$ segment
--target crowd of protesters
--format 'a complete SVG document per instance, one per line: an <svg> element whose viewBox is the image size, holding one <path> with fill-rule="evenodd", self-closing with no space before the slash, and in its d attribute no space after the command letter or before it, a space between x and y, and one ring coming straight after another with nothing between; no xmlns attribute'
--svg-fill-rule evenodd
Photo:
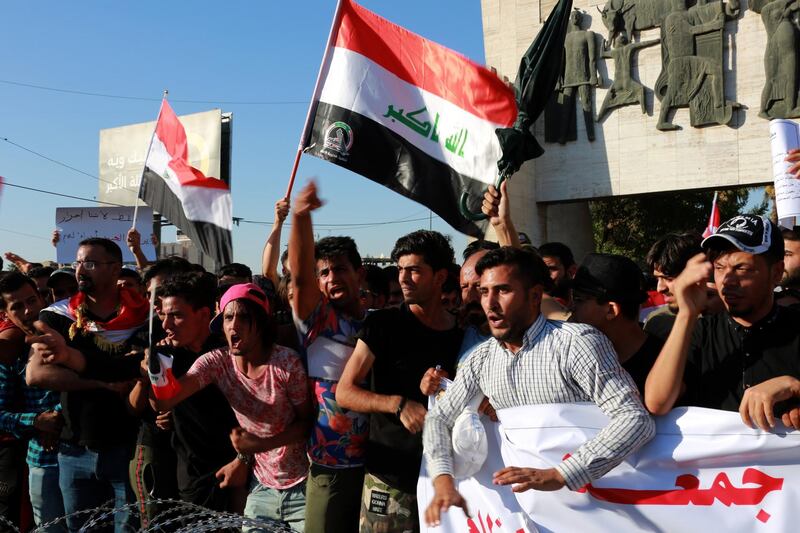
<svg viewBox="0 0 800 533"><path fill-rule="evenodd" d="M460 413L478 397L481 415L496 421L495 409L544 403L595 402L609 417L608 427L551 470L511 466L495 473L494 482L517 490L575 490L604 475L654 436L653 418L681 405L738 411L744 424L768 430L778 424L800 428L800 232L779 228L764 217L742 214L724 223L712 237L672 233L655 242L645 258L592 253L577 263L568 246L554 242L533 246L511 221L506 186L486 193L483 206L499 242L479 240L467 245L459 268L450 242L438 232L422 230L398 238L386 269L363 263L355 242L347 236L313 239L312 214L323 205L313 181L294 197L276 202L274 224L265 244L260 275L241 264L225 265L215 274L176 256L147 263L133 229L127 243L137 259L136 269L124 266L118 245L101 237L81 241L74 264L57 267L32 264L9 252L5 256L17 269L2 272L0 283L0 514L15 525L49 525L48 531L80 531L93 509L112 499L116 509L135 502L137 512L116 512L116 529L146 527L165 507L164 500L181 500L211 509L282 522L298 532L402 532L419 530L418 504L432 526L453 505L468 509L455 484L451 432ZM416 486L423 456L436 491L432 502L416 502ZM153 359L171 361L167 393L153 377ZM455 380L429 413L426 397L437 392L444 376ZM287 251L280 248L282 225L292 215ZM647 298L665 302L645 317L641 312Z"/></svg>

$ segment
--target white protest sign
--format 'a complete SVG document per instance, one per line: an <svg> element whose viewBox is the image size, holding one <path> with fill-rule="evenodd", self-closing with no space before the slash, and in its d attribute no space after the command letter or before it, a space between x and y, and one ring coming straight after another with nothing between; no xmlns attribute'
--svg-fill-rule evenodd
<svg viewBox="0 0 800 533"><path fill-rule="evenodd" d="M784 161L790 149L800 148L800 125L790 120L776 119L770 121L770 138L773 168L776 210L779 220L800 215L800 181L790 171L791 163Z"/></svg>
<svg viewBox="0 0 800 533"><path fill-rule="evenodd" d="M124 262L135 262L135 258L127 247L126 236L132 225L134 207L77 207L73 208L63 207L56 209L56 227L61 236L57 245L57 262L62 263L71 263L75 261L78 245L84 239L96 237L108 238L120 246ZM153 214L151 207L141 206L138 211L136 227L141 236L141 247L148 260L156 260L155 248L151 239Z"/></svg>
<svg viewBox="0 0 800 533"><path fill-rule="evenodd" d="M657 433L653 440L603 477L578 491L563 489L554 492L530 491L515 494L510 487L492 485L492 474L505 466L548 468L555 466L608 424L608 418L593 404L560 404L521 407L497 411L501 423L484 422L489 442L489 454L483 467L475 476L457 482L457 488L465 498L471 515L469 520L459 508L452 508L442 516L442 526L428 529L424 524L424 512L433 497L432 486L423 466L417 490L422 533L509 533L578 531L582 533L615 531L634 532L666 531L785 532L797 530L796 508L800 498L800 432L787 430L780 423L772 432L750 429L743 424L738 413L692 407L675 409L665 416L656 417Z"/></svg>

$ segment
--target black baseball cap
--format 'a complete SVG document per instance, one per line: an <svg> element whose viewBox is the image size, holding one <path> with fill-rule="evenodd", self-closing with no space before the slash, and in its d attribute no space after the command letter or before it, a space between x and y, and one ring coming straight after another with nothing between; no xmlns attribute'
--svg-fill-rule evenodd
<svg viewBox="0 0 800 533"><path fill-rule="evenodd" d="M613 254L591 253L586 256L578 268L574 277L568 284L575 291L591 295L607 301L643 303L648 297L643 289L644 281L643 273L637 264L627 257Z"/></svg>
<svg viewBox="0 0 800 533"><path fill-rule="evenodd" d="M782 258L784 254L784 243L780 229L767 218L763 216L748 214L740 214L724 222L714 234L704 239L701 244L703 250L718 249L729 243L744 252L755 255L768 253L776 257Z"/></svg>
<svg viewBox="0 0 800 533"><path fill-rule="evenodd" d="M64 276L75 279L75 270L71 268L60 268L51 273L50 277L48 278L47 285L48 288L52 288L52 287L55 282L59 277Z"/></svg>

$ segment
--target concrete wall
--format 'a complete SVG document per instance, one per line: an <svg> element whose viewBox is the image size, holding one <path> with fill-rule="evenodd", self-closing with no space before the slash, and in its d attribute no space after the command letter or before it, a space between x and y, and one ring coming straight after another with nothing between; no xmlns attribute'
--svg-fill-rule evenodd
<svg viewBox="0 0 800 533"><path fill-rule="evenodd" d="M768 122L758 116L764 74L763 59L766 35L760 16L748 10L744 0L738 20L726 22L724 56L725 98L744 104L734 115L730 125L694 128L690 125L688 108L677 109L672 122L682 127L679 131L663 132L655 129L660 104L651 90L661 70L661 45L645 48L634 55L633 75L646 87L647 114L642 114L639 105L618 108L607 114L603 122L595 124L597 138L593 143L587 140L582 118L578 111L578 140L562 145L544 142L544 117L536 123L537 137L547 151L543 156L526 164L513 179L514 216L524 230L545 240L556 240L556 234L574 247L577 258L587 251L588 209L585 202L554 205L549 202L700 188L716 188L765 183L771 180ZM511 80L515 77L519 59L530 44L555 3L549 0L482 0L486 63ZM594 6L604 6L606 0L574 0L574 6L586 12L584 22L591 17L591 30L606 36L607 32ZM614 72L613 59L598 62L605 86L594 91L594 114L600 107ZM640 32L639 41L659 37L659 28ZM565 220L570 220L571 228L561 228Z"/></svg>

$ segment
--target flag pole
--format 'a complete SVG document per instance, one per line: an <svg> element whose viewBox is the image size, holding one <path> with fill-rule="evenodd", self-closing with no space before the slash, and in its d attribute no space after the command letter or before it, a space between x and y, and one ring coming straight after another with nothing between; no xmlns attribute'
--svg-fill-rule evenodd
<svg viewBox="0 0 800 533"><path fill-rule="evenodd" d="M300 160L302 153L306 147L310 133L312 119L320 97L322 81L329 69L332 50L337 36L343 4L350 0L338 0L330 30L325 51L318 73L314 89L307 113L305 123L301 135L290 176L285 197L288 200L291 194Z"/></svg>
<svg viewBox="0 0 800 533"><path fill-rule="evenodd" d="M131 229L135 229L138 214L139 204L138 200L140 195L146 166L153 140L155 137L157 127L163 108L164 101L166 100L169 91L165 89L162 96L162 101L157 118L146 153L146 154L142 170L135 200L133 217Z"/></svg>

